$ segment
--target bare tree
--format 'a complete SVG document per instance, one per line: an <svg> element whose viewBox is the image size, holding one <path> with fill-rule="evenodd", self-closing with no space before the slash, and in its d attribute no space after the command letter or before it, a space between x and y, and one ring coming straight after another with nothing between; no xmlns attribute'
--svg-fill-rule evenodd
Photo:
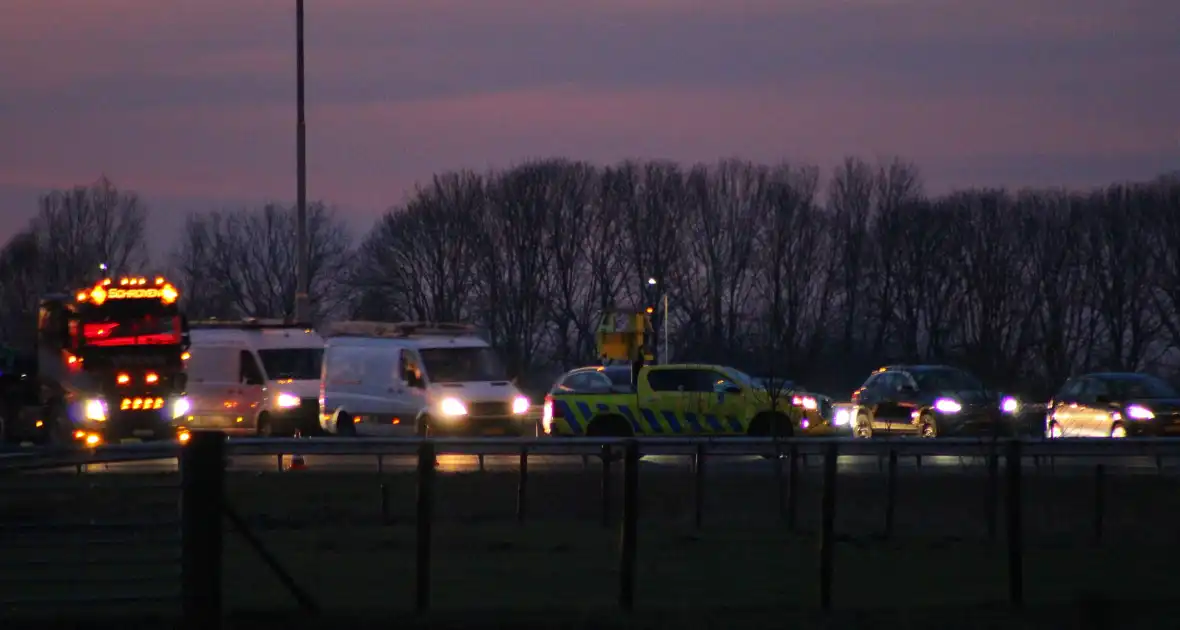
<svg viewBox="0 0 1180 630"><path fill-rule="evenodd" d="M208 302L197 302L190 298L189 307L196 316L227 316L292 318L294 314L296 251L296 217L295 208L269 204L257 210L217 211L189 217L181 247L174 261L187 292ZM312 203L307 210L309 255L310 296L316 319L330 315L340 302L339 282L348 259L349 240L342 222L321 203Z"/></svg>
<svg viewBox="0 0 1180 630"><path fill-rule="evenodd" d="M584 163L559 163L555 164L552 184L553 210L547 214L546 238L550 252L551 302L550 314L555 340L555 359L565 369L592 359L597 305L596 297L602 292L597 285L593 264L603 256L594 250L597 244L594 232L602 218L596 210L600 180L598 170Z"/></svg>
<svg viewBox="0 0 1180 630"><path fill-rule="evenodd" d="M14 236L0 251L0 303L5 307L0 313L0 338L23 350L31 350L35 339L38 304L43 288L43 282L40 276L41 256L37 236L30 231L24 231Z"/></svg>
<svg viewBox="0 0 1180 630"><path fill-rule="evenodd" d="M544 338L542 329L549 314L550 288L552 277L550 263L552 233L548 228L561 202L560 179L565 165L554 162L536 162L519 166L500 175L489 189L489 201L484 210L477 266L480 292L484 309L481 318L495 343L505 352L511 373L517 374L532 364L534 353Z"/></svg>
<svg viewBox="0 0 1180 630"><path fill-rule="evenodd" d="M78 186L68 190L55 191L41 197L37 217L33 220L32 231L36 236L42 264L40 271L44 290L73 290L77 284L93 281L100 275L99 264L106 264L112 273L141 274L147 262L145 231L147 210L136 193L121 191L104 176L90 186Z"/></svg>
<svg viewBox="0 0 1180 630"><path fill-rule="evenodd" d="M833 225L840 248L840 255L833 257L831 273L841 278L839 285L843 324L841 334L842 350L846 361L851 360L858 345L857 325L867 314L862 296L866 283L866 267L871 258L871 244L869 226L877 179L871 166L862 160L847 157L833 174L828 189L828 210L833 214Z"/></svg>
<svg viewBox="0 0 1180 630"><path fill-rule="evenodd" d="M1096 315L1105 329L1108 347L1103 363L1120 370L1137 370L1142 366L1159 325L1152 303L1153 258L1148 250L1153 241L1146 235L1157 227L1147 221L1149 197L1136 187L1115 186L1091 196L1086 227L1087 258L1091 263L1089 276L1093 289Z"/></svg>

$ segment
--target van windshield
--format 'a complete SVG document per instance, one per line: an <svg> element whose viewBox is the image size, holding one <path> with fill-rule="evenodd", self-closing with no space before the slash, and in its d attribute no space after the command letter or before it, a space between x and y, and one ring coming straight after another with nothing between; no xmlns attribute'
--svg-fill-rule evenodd
<svg viewBox="0 0 1180 630"><path fill-rule="evenodd" d="M318 380L321 376L322 348L285 348L281 349L266 349L257 351L269 379Z"/></svg>
<svg viewBox="0 0 1180 630"><path fill-rule="evenodd" d="M496 352L490 347L468 347L466 348L441 348L419 349L419 353L426 369L427 375L430 381L444 383L500 381L508 380L507 373Z"/></svg>

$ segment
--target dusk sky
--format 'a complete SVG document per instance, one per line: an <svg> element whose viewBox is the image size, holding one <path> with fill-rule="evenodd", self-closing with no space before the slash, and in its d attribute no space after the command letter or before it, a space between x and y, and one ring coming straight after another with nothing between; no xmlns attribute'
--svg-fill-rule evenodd
<svg viewBox="0 0 1180 630"><path fill-rule="evenodd" d="M532 157L561 156L604 162L627 158L802 160L829 167L847 153L873 157L898 154L918 163L931 193L962 185L1093 185L1119 179L1145 179L1180 167L1180 2L1172 0L307 0L309 197L338 205L359 233L420 180L445 169L507 166ZM0 26L0 240L24 226L44 190L89 183L105 172L118 186L140 192L156 213L153 229L167 233L187 211L295 199L294 0L6 0Z"/></svg>

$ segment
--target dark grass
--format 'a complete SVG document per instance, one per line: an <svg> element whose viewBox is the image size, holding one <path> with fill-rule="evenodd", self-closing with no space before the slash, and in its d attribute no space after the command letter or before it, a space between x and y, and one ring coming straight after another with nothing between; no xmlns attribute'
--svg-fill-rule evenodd
<svg viewBox="0 0 1180 630"><path fill-rule="evenodd" d="M797 618L800 627L821 627L817 614L819 469L811 465L800 476L796 529L786 526L774 475L730 473L708 477L704 528L695 529L692 473L644 466L640 480L641 506L636 617L617 615L619 471L615 470L610 526L601 526L600 475L595 465L583 473L539 471L530 478L525 522L516 523L517 474L492 472L437 476L433 590L435 621L461 619L533 627L661 627L670 620L686 628L759 626ZM1168 601L1180 588L1180 575L1174 570L1180 524L1180 495L1175 478L1151 475L1107 476L1103 543L1094 541L1094 479L1087 475L1064 476L1026 466L1024 485L1026 613L1014 617L1005 607L1007 584L1004 497L1001 491L996 540L988 540L985 474L906 470L899 480L894 537L883 538L884 477L851 474L838 479L835 605L841 624L906 627L998 627L1003 620L1039 628L1037 618L1095 618L1089 608L1118 610L1119 627L1133 627L1134 614L1151 615L1153 601ZM230 504L326 612L401 619L413 606L416 533L414 526L415 477L411 474L232 474L226 483ZM6 477L3 481L0 574L4 588L17 585L30 596L55 597L93 577L95 593L149 592L175 586L175 474ZM231 531L225 539L226 608L241 615L293 612L296 602L239 536ZM84 555L96 560L85 572L66 567ZM141 584L120 584L109 578L115 576L146 579ZM17 562L44 560L34 572ZM386 487L387 514L382 515L382 482ZM105 535L110 545L87 544ZM46 578L44 584L26 581L30 575Z"/></svg>

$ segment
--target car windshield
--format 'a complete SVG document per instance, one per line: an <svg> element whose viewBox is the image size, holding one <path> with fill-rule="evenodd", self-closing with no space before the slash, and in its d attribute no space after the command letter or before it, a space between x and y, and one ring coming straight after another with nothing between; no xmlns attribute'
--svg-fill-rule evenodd
<svg viewBox="0 0 1180 630"><path fill-rule="evenodd" d="M608 368L603 370L603 373L607 375L613 386L620 387L631 387L631 372L630 368Z"/></svg>
<svg viewBox="0 0 1180 630"><path fill-rule="evenodd" d="M1173 398L1180 398L1180 394L1168 383L1156 377L1147 375L1140 375L1132 377L1102 379L1110 386L1115 399L1120 400Z"/></svg>
<svg viewBox="0 0 1180 630"><path fill-rule="evenodd" d="M125 346L134 345L177 344L181 343L181 329L179 317L168 315L159 316L153 315L143 315L135 317L117 317L89 318L77 324L75 329L83 346Z"/></svg>
<svg viewBox="0 0 1180 630"><path fill-rule="evenodd" d="M723 367L722 372L736 384L744 388L754 388L761 387L755 382L754 378L738 369L730 367Z"/></svg>
<svg viewBox="0 0 1180 630"><path fill-rule="evenodd" d="M284 348L282 349L266 349L257 351L260 357L267 375L271 379L318 380L321 375L321 367L323 352L323 348Z"/></svg>
<svg viewBox="0 0 1180 630"><path fill-rule="evenodd" d="M791 391L799 389L796 385L794 381L780 378L754 377L752 379L755 386L762 389L767 390L775 389L781 391Z"/></svg>
<svg viewBox="0 0 1180 630"><path fill-rule="evenodd" d="M952 369L927 369L914 371L913 375L920 390L960 392L973 391L983 391L983 385L973 376L960 370Z"/></svg>
<svg viewBox="0 0 1180 630"><path fill-rule="evenodd" d="M432 382L447 383L469 382L508 381L508 375L495 350L489 347L467 347L465 348L440 348L420 349L419 353L425 366L428 377Z"/></svg>

